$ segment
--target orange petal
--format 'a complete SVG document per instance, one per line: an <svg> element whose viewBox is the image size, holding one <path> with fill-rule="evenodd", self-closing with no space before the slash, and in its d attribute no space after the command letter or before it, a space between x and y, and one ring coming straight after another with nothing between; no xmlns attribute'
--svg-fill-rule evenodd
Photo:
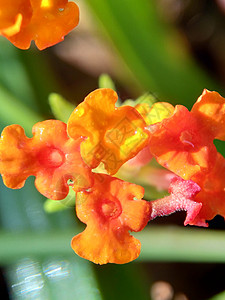
<svg viewBox="0 0 225 300"><path fill-rule="evenodd" d="M146 124L141 116L133 107L127 106L116 108L115 103L117 100L117 95L112 89L98 89L88 95L83 102L73 112L68 122L68 132L71 138L77 138L78 134L87 138L81 145L81 155L86 163L93 168L97 167L101 161L105 164L105 169L111 174L115 174L122 164L134 156L147 144L148 134L144 128Z"/></svg>
<svg viewBox="0 0 225 300"><path fill-rule="evenodd" d="M194 180L201 188L201 192L196 196L195 201L202 203L202 208L199 214L194 221L189 224L194 225L201 224L207 220L213 219L217 215L222 215L225 219L225 206L224 202L225 196L225 158L218 152L215 165L213 169L208 174L204 174L201 176L195 176Z"/></svg>
<svg viewBox="0 0 225 300"><path fill-rule="evenodd" d="M29 0L10 0L4 1L6 0L0 0L0 34L5 35L3 36L9 37L16 34L20 31L22 26L24 26L30 21L32 14L32 8Z"/></svg>
<svg viewBox="0 0 225 300"><path fill-rule="evenodd" d="M150 207L148 202L141 200L144 195L144 188L135 184L128 183L120 180L120 181L116 180L112 180L110 186L110 190L113 195L120 200L122 208L122 212L120 217L123 219L124 226L127 226L136 232L142 230L146 226L148 221L150 217Z"/></svg>
<svg viewBox="0 0 225 300"><path fill-rule="evenodd" d="M56 147L61 147L68 139L67 131L67 127L66 124L60 121L56 120L47 120L45 121L36 123L33 127L32 130L33 137L32 142L32 146L29 147L34 147L42 145L53 145Z"/></svg>
<svg viewBox="0 0 225 300"><path fill-rule="evenodd" d="M159 163L184 179L188 180L197 173L201 171L206 171L212 167L215 161L216 149L213 143L213 138L198 121L184 106L178 105L175 109L174 114L170 117L165 119L161 122L149 126L149 130L151 131L150 146L150 151L157 159Z"/></svg>
<svg viewBox="0 0 225 300"><path fill-rule="evenodd" d="M191 111L202 124L202 126L206 127L208 131L212 133L215 139L225 140L225 98L222 97L219 93L215 92L211 92L205 89L202 94L194 105Z"/></svg>
<svg viewBox="0 0 225 300"><path fill-rule="evenodd" d="M15 22L13 25L5 27L6 28L1 29L0 34L4 34L6 36L11 36L16 34L20 31L22 23L23 18L22 14L18 14L16 17Z"/></svg>
<svg viewBox="0 0 225 300"><path fill-rule="evenodd" d="M73 249L78 255L95 263L100 265L108 263L124 264L134 260L138 257L140 253L141 245L140 241L132 236L126 231L122 229L113 232L113 230L105 230L100 227L97 222L93 222L81 233L75 236L72 240L71 245Z"/></svg>
<svg viewBox="0 0 225 300"><path fill-rule="evenodd" d="M35 151L36 159L39 163L37 172L35 174L37 178L35 182L37 188L42 194L51 199L56 199L56 200L65 198L68 193L69 189L67 182L70 178L72 182L74 190L78 191L89 188L93 182L91 169L83 162L80 153L80 147L81 139L73 140L67 137L66 124L57 120L50 120L38 123L33 128L33 132L34 136L29 145L30 149L36 149Z"/></svg>
<svg viewBox="0 0 225 300"><path fill-rule="evenodd" d="M23 49L28 49L32 40L34 40L38 48L41 50L56 44L63 41L65 35L69 33L72 29L78 25L79 19L79 8L75 3L64 0L31 0L32 10L32 17L29 23L25 26L21 26L21 30L16 34L12 36L5 36L17 47Z"/></svg>
<svg viewBox="0 0 225 300"><path fill-rule="evenodd" d="M103 264L110 262L119 264L131 261L137 258L140 252L140 242L131 236L128 231L141 231L146 225L150 216L150 206L148 202L140 199L144 193L143 188L103 174L96 174L94 185L89 192L84 192L77 193L76 208L78 218L87 225L86 229L80 234L74 237L72 241L72 247L75 252L82 257L90 260L96 263Z"/></svg>
<svg viewBox="0 0 225 300"><path fill-rule="evenodd" d="M24 129L18 125L13 125L6 127L3 131L1 135L0 148L0 173L2 174L3 180L6 186L10 188L21 188L24 184L27 177L33 174L32 158L27 151L26 145L29 139L25 135Z"/></svg>

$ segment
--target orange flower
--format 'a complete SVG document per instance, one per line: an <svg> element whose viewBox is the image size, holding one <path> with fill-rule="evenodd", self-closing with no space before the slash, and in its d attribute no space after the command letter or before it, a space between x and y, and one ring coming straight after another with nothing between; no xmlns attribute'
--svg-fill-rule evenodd
<svg viewBox="0 0 225 300"><path fill-rule="evenodd" d="M18 125L12 125L5 128L2 133L0 144L0 170L4 182L7 187L16 189L23 187L24 183L28 176L32 175L36 176L35 184L40 193L49 198L57 200L65 198L69 191L68 180L74 181L74 187L75 191L79 191L88 188L92 185L92 174L90 168L86 166L81 157L79 152L80 148L81 139L73 140L67 137L66 124L57 120L49 120L37 123L33 128L33 138L26 137L23 128Z"/></svg>
<svg viewBox="0 0 225 300"><path fill-rule="evenodd" d="M46 48L62 41L65 35L69 33L79 22L79 10L76 4L67 0L14 0L7 1L0 0L0 4L3 1L3 5L0 9L0 34L4 35L8 39L17 47L21 49L28 49L32 40L34 40L38 48L42 50Z"/></svg>
<svg viewBox="0 0 225 300"><path fill-rule="evenodd" d="M144 120L134 107L126 106L116 108L115 104L118 98L116 92L110 89L98 89L89 94L85 99L74 111L70 117L68 123L68 132L69 136L76 139L80 135L87 138L81 145L81 155L86 163L93 168L97 167L101 161L105 164L105 169L111 174L115 174L121 165L128 160L133 157L142 149L146 146L148 139L148 134L145 128L146 124Z"/></svg>
<svg viewBox="0 0 225 300"><path fill-rule="evenodd" d="M148 126L151 133L150 142L149 144L151 153L156 157L159 163L184 179L191 179L196 174L200 172L207 172L214 164L217 151L213 143L215 136L212 131L209 131L202 121L197 115L187 110L184 106L180 105L176 106L173 114L169 117L164 119L161 122Z"/></svg>
<svg viewBox="0 0 225 300"><path fill-rule="evenodd" d="M128 233L131 231L140 231L146 226L150 216L150 206L148 201L140 200L144 194L144 189L141 187L104 174L96 174L95 179L95 183L91 190L77 193L76 208L78 218L87 225L86 229L81 233L75 236L72 240L72 248L78 255L93 262L98 264L115 263L120 264L127 263L135 259L139 256L141 245L139 241Z"/></svg>
<svg viewBox="0 0 225 300"><path fill-rule="evenodd" d="M213 169L208 174L200 176L196 176L193 180L201 187L201 192L195 197L195 201L202 203L202 207L199 213L196 217L190 224L193 225L204 226L208 226L205 220L211 220L217 215L222 215L225 219L225 158L218 152L215 165Z"/></svg>

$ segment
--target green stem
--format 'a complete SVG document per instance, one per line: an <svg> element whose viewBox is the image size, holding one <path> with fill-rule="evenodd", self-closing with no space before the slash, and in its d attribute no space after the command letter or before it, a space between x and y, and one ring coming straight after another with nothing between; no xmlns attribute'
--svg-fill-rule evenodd
<svg viewBox="0 0 225 300"><path fill-rule="evenodd" d="M225 263L225 251L224 253L225 243L224 232L211 230L169 227L158 227L152 226L134 235L141 241L142 245L141 255L138 261L164 261L187 262L204 262ZM58 230L50 233L34 233L30 232L20 233L14 233L3 231L0 234L0 242L1 246L0 251L0 263L5 264L13 262L20 258L28 256L43 258L50 256L65 255L75 255L70 247L70 240L77 232L71 230L63 231Z"/></svg>
<svg viewBox="0 0 225 300"><path fill-rule="evenodd" d="M225 244L225 235L223 231L218 231L207 229L189 228L165 227L154 227L152 226L135 235L142 243L142 251L139 260L144 261L163 261L186 262L204 262L225 263L225 254L224 250Z"/></svg>

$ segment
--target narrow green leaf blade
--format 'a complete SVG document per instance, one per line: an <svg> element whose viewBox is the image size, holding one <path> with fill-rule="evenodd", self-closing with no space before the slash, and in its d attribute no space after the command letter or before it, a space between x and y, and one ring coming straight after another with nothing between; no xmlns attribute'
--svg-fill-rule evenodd
<svg viewBox="0 0 225 300"><path fill-rule="evenodd" d="M75 106L66 100L60 95L56 93L51 93L49 96L49 104L54 115L56 119L58 119L66 123L67 123L68 120L71 114L75 107Z"/></svg>

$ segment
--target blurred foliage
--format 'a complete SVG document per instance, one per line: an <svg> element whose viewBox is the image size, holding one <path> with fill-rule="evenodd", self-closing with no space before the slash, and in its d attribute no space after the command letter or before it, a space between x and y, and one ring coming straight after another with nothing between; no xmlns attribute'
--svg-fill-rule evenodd
<svg viewBox="0 0 225 300"><path fill-rule="evenodd" d="M150 91L156 93L161 101L166 100L177 104L177 102L188 105L193 104L204 88L220 90L219 85L194 63L178 36L176 31L171 27L165 24L159 19L156 8L156 1L142 0L137 2L136 0L126 0L122 1L118 0L86 0L86 1L100 21L109 38L110 38L144 90Z"/></svg>

